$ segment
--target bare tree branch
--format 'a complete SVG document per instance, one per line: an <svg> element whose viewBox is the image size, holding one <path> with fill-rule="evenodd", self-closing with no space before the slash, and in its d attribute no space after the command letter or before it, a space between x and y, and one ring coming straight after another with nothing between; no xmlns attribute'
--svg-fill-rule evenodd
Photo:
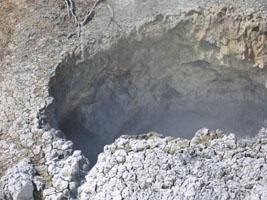
<svg viewBox="0 0 267 200"><path fill-rule="evenodd" d="M118 27L118 28L122 30L121 26L116 22L114 18L114 14L113 10L109 4L107 2L107 6L110 12L110 19L108 25L109 27L112 22L116 24Z"/></svg>
<svg viewBox="0 0 267 200"><path fill-rule="evenodd" d="M83 20L84 21L79 22L78 18L75 12L76 11L75 2L74 4L73 0L64 0L68 11L68 15L73 17L74 19L74 23L76 24L77 28L77 33L75 34L69 34L68 38L70 38L75 35L77 35L77 38L79 38L81 34L81 30L82 26L87 25L85 24L91 20L92 20L94 12L95 9L98 4L104 1L105 0L96 0L92 8L88 8L86 12L86 14Z"/></svg>
<svg viewBox="0 0 267 200"><path fill-rule="evenodd" d="M67 0L65 0L65 3L67 7L68 15L70 18L70 12L69 1Z"/></svg>
<svg viewBox="0 0 267 200"><path fill-rule="evenodd" d="M89 20L90 22L90 18L93 16L94 12L95 9L98 4L104 1L105 0L96 0L92 8L89 8L87 11L83 21L81 22L81 26L84 26Z"/></svg>
<svg viewBox="0 0 267 200"><path fill-rule="evenodd" d="M110 25L113 20L114 22L114 13L112 9L108 3L107 2L107 6L110 12L110 20L108 24L108 27Z"/></svg>

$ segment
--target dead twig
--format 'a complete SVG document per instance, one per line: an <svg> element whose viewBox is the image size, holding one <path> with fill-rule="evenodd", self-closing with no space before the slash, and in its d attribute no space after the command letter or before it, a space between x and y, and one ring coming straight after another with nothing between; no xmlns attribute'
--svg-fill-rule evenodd
<svg viewBox="0 0 267 200"><path fill-rule="evenodd" d="M70 12L69 1L67 0L65 0L66 8L67 6L68 15L70 18Z"/></svg>
<svg viewBox="0 0 267 200"><path fill-rule="evenodd" d="M75 2L74 4L73 0L64 0L68 11L68 14L69 16L74 18L74 22L77 27L77 32L76 34L70 33L72 34L69 34L68 38L70 38L74 35L77 35L77 38L79 38L81 34L81 30L82 26L86 25L93 17L94 11L97 5L103 1L105 0L96 0L92 8L88 8L85 15L84 19L80 22L79 21L75 11L76 11Z"/></svg>
<svg viewBox="0 0 267 200"><path fill-rule="evenodd" d="M68 14L68 15L73 17L76 25L77 23L78 25L78 18L75 12L76 10L76 8L74 2L71 0L65 0L66 6L67 6Z"/></svg>
<svg viewBox="0 0 267 200"><path fill-rule="evenodd" d="M114 14L113 10L109 4L107 2L107 6L110 12L110 19L108 25L109 27L112 22L116 24L119 28L120 29L122 30L121 26L116 22L114 18Z"/></svg>
<svg viewBox="0 0 267 200"><path fill-rule="evenodd" d="M73 33L69 34L68 38L70 38L74 35L77 35L77 38L81 37L80 36L81 30L79 21L75 11L76 11L76 8L74 2L71 0L65 0L65 3L67 8L68 14L69 16L74 18L74 22L77 27L77 33Z"/></svg>
<svg viewBox="0 0 267 200"><path fill-rule="evenodd" d="M82 27L83 26L87 23L87 22L91 20L90 18L93 16L94 12L95 9L98 4L104 1L105 0L96 0L92 8L89 8L87 11L83 21L80 23Z"/></svg>
<svg viewBox="0 0 267 200"><path fill-rule="evenodd" d="M114 13L110 5L108 3L107 6L110 12L110 19L108 25L109 26L110 25L113 20L114 22Z"/></svg>

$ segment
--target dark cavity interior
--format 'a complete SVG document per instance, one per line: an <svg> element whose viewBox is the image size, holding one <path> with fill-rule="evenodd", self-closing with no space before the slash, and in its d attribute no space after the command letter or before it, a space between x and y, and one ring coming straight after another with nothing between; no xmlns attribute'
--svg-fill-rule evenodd
<svg viewBox="0 0 267 200"><path fill-rule="evenodd" d="M230 66L222 66L216 58L204 58L205 51L211 51L203 46L207 43L195 43L188 38L180 26L160 38L135 41L126 38L121 40L109 49L98 53L89 59L77 64L75 58L70 58L58 69L57 74L51 82L51 94L55 98L53 115L51 119L51 124L63 131L67 139L73 141L75 149L79 149L88 157L92 164L96 163L97 156L103 149L104 145L112 143L118 137L125 134L134 135L155 131L164 135L185 138L192 138L197 130L204 127L212 129L221 129L228 133L232 132L239 136L252 136L257 134L267 116L267 89L265 88L266 70L252 68L248 62L238 61L231 57L227 58Z"/></svg>

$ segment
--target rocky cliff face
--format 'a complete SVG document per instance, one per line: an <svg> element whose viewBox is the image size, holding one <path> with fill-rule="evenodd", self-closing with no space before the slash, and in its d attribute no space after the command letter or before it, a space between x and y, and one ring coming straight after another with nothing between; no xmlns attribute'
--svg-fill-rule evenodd
<svg viewBox="0 0 267 200"><path fill-rule="evenodd" d="M77 30L73 19L68 16L67 7L72 1L55 2L17 1L8 0L0 3L0 50L1 66L0 83L1 87L0 110L0 199L163 199L263 199L267 198L266 128L267 108L267 90L266 9L267 5L265 1L220 1L216 2L203 0L193 1L109 1L101 2L96 6L93 18L85 25L81 27L80 38L76 37ZM81 22L87 9L94 5L79 1L74 1L76 5L75 14ZM133 135L157 131L170 138L153 133L139 136L122 136L112 144L105 147L121 135L128 134ZM234 132L236 135L206 129L196 130L205 126L214 129L221 128L227 133ZM245 140L244 136L252 137Z"/></svg>

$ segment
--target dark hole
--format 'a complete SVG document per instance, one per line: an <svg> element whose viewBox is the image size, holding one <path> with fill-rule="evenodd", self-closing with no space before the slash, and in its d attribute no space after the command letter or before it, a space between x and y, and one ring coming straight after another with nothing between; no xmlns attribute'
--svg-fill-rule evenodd
<svg viewBox="0 0 267 200"><path fill-rule="evenodd" d="M233 66L221 66L213 60L212 62L202 59L199 52L183 37L177 37L175 30L158 40L150 40L138 42L131 42L127 39L121 41L105 52L101 52L82 63L76 64L75 59L69 59L62 67L51 83L51 92L55 99L55 110L52 122L55 126L63 131L68 139L73 141L75 149L80 149L89 159L93 165L97 159L97 155L103 151L104 145L111 143L122 134L135 135L155 131L168 136L187 138L192 138L197 130L204 127L212 129L221 129L227 132L234 132L238 136L253 136L258 132L267 116L267 89L265 88L266 70L257 71L252 68L249 63L239 62L232 58ZM214 49L206 41L200 44L207 50ZM178 27L177 34L184 31Z"/></svg>
<svg viewBox="0 0 267 200"><path fill-rule="evenodd" d="M258 32L259 30L259 26L255 26L257 27L253 27L252 31Z"/></svg>

